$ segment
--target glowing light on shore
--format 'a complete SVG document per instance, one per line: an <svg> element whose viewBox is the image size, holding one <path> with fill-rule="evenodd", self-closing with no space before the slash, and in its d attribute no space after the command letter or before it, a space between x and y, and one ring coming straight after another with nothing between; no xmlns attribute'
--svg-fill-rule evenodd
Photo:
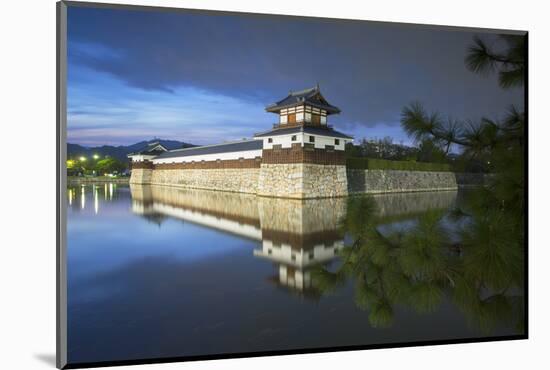
<svg viewBox="0 0 550 370"><path fill-rule="evenodd" d="M112 200L113 198L113 183L109 183L109 199Z"/></svg>

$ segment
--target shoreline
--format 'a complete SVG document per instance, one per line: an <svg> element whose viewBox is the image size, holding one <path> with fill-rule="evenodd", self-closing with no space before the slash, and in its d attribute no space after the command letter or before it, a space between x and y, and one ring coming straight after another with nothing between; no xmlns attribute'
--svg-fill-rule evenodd
<svg viewBox="0 0 550 370"><path fill-rule="evenodd" d="M125 177L121 177L115 178L102 176L100 177L84 177L69 176L67 179L67 185L81 184L104 183L116 183L129 184L130 176Z"/></svg>

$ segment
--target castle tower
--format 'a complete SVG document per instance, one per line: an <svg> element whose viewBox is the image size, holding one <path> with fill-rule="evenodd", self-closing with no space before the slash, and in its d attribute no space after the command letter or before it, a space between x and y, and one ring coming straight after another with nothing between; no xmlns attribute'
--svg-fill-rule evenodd
<svg viewBox="0 0 550 370"><path fill-rule="evenodd" d="M321 93L318 86L297 92L290 92L288 96L280 101L267 107L266 111L277 114L279 119L272 130L254 135L256 140L263 140L261 167L258 188L258 195L305 199L344 196L348 194L345 155L345 145L352 141L351 137L335 130L328 124L328 115L340 113L338 108L328 103Z"/></svg>

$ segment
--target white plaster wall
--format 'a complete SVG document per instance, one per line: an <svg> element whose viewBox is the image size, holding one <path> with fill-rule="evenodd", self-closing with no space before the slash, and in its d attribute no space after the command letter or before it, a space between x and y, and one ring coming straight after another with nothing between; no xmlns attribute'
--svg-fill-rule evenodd
<svg viewBox="0 0 550 370"><path fill-rule="evenodd" d="M300 133L295 133L297 134L281 135L263 138L263 149L272 149L274 145L280 145L284 148L289 148L295 143L303 143L304 136ZM291 140L294 135L296 136L296 141ZM269 138L272 138L272 143L269 143Z"/></svg>
<svg viewBox="0 0 550 370"><path fill-rule="evenodd" d="M133 155L128 157L131 158L133 162L142 162L145 160L150 160L156 156L147 155L143 155L141 154L139 155Z"/></svg>
<svg viewBox="0 0 550 370"><path fill-rule="evenodd" d="M314 147L317 148L324 149L328 145L334 146L336 150L345 150L345 145L347 142L351 142L351 139L335 138L335 137L320 135L313 135L305 133L300 132L295 134L272 136L273 137L263 137L263 149L272 149L274 145L280 145L284 148L290 148L293 143L300 143L303 147L303 143L309 143L309 136L314 136L315 140ZM340 139L339 145L335 145L335 139ZM296 137L296 141L292 141L291 138L295 135ZM268 138L272 138L272 142L270 144Z"/></svg>
<svg viewBox="0 0 550 370"><path fill-rule="evenodd" d="M312 136L315 136L315 140L314 147L317 148L325 148L327 144L328 145L331 145L335 147L335 150L344 150L346 141L350 141L349 139L337 138L328 136L314 135ZM303 134L306 136L304 140L304 142L309 142L309 134ZM339 139L339 145L335 145L335 139Z"/></svg>
<svg viewBox="0 0 550 370"><path fill-rule="evenodd" d="M262 234L261 229L252 225L243 224L232 220L226 219L200 212L189 210L160 203L154 203L149 209L141 211L143 213L159 213L171 217L191 222L197 224L224 231L237 235L256 240L262 240ZM139 207L136 207L136 213L140 211Z"/></svg>
<svg viewBox="0 0 550 370"><path fill-rule="evenodd" d="M345 150L345 144L352 141L349 139L337 138L329 136L319 135L312 135L300 132L294 134L265 137L257 140L263 140L263 148L268 149L272 149L274 145L280 145L284 148L290 148L293 143L299 143L303 146L304 143L309 143L309 136L315 136L314 148L324 149L328 145L334 146L336 150ZM199 155L194 155L182 157L161 158L157 158L147 155L136 155L129 157L135 162L140 162L146 160L151 160L154 164L171 163L181 163L205 161L226 160L230 160L242 158L249 159L262 156L262 149L256 150L223 153ZM335 145L335 139L340 139L339 145ZM296 140L292 142L292 136L296 136ZM273 139L271 143L267 142L269 138ZM182 149L182 153L186 152Z"/></svg>
<svg viewBox="0 0 550 370"><path fill-rule="evenodd" d="M200 155L187 156L183 157L161 158L157 158L152 161L154 164L169 163L183 163L195 161L195 162L202 161L228 160L243 158L248 159L262 156L262 149L256 150L233 152L212 154Z"/></svg>

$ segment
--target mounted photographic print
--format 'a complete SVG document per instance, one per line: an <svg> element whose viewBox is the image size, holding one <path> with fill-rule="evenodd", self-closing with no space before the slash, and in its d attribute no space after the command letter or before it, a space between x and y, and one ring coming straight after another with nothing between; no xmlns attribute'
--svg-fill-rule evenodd
<svg viewBox="0 0 550 370"><path fill-rule="evenodd" d="M527 32L435 26L293 16L70 2L59 2L58 13L58 368L68 368L334 351L527 338L527 219L526 215L527 143Z"/></svg>

